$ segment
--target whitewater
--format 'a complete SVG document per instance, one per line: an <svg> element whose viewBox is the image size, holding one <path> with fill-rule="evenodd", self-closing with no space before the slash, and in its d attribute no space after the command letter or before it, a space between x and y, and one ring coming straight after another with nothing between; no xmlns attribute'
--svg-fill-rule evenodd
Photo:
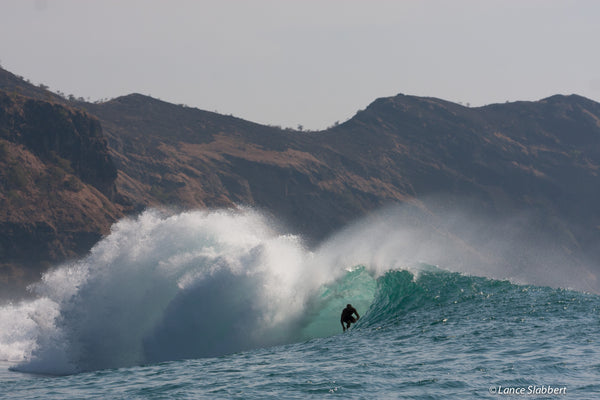
<svg viewBox="0 0 600 400"><path fill-rule="evenodd" d="M399 210L388 210L348 227L314 249L308 249L300 236L286 234L278 224L257 210L245 209L177 212L149 210L134 218L122 219L84 258L53 268L31 287L32 299L0 305L0 398L46 399L251 398L394 398L407 399L556 398L595 399L600 395L600 297L594 290L593 271L551 265L552 251L542 252L536 243L527 243L532 253L518 252L525 264L501 266L487 261L478 247L456 246L457 240ZM341 309L349 302L361 313L359 321L344 333L339 321Z"/></svg>

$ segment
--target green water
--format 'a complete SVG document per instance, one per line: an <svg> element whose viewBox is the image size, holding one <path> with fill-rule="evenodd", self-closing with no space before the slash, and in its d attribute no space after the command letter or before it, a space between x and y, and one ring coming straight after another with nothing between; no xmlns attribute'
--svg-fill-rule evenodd
<svg viewBox="0 0 600 400"><path fill-rule="evenodd" d="M391 271L377 279L372 278L363 267L347 273L336 285L323 287L320 297L322 308L304 328L304 332L323 332L328 330L326 319L330 317L337 333L300 342L251 350L223 356L176 361L125 368L94 371L59 377L33 375L5 370L0 375L0 393L17 398L63 399L68 398L231 398L248 399L271 398L323 398L328 396L343 398L461 399L540 398L595 399L600 395L600 299L596 295L544 287L514 285L508 282L439 271L425 272L416 277L405 271ZM339 309L349 295L363 314L359 322L347 334L338 329ZM519 391L532 392L531 397L499 394L495 391ZM550 390L561 391L558 395L547 396L541 392Z"/></svg>

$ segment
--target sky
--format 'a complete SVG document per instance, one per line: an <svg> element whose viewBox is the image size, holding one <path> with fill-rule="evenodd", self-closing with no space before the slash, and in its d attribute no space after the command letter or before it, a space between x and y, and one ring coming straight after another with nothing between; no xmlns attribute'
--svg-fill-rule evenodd
<svg viewBox="0 0 600 400"><path fill-rule="evenodd" d="M137 92L174 103L235 116L258 123L305 129L321 129L350 118L377 98L404 94L435 97L472 106L521 100L537 100L556 94L578 94L600 102L600 1L542 0L163 0L0 0L0 65L11 72L56 91L95 101Z"/></svg>

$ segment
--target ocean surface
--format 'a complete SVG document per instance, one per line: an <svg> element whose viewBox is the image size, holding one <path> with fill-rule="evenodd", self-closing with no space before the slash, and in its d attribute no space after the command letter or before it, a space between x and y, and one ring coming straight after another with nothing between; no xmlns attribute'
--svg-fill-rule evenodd
<svg viewBox="0 0 600 400"><path fill-rule="evenodd" d="M98 243L87 257L51 270L31 288L34 299L0 305L0 398L31 399L260 399L268 398L421 399L600 399L600 296L581 289L567 289L524 282L496 276L498 272L470 266L469 273L426 263L426 252L435 244L418 235L416 243L392 233L400 230L367 222L313 250L307 250L297 236L281 234L266 217L252 210L169 213L150 211L115 224L110 235ZM340 312L350 302L362 316L346 333L341 330Z"/></svg>

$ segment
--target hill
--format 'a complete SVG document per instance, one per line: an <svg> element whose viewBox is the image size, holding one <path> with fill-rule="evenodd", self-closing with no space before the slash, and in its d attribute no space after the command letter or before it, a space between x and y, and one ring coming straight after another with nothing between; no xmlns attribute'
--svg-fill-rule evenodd
<svg viewBox="0 0 600 400"><path fill-rule="evenodd" d="M14 223L37 233L23 238L10 229L3 237L3 247L22 249L3 254L4 282L14 282L15 275L31 277L51 264L84 253L114 220L149 206L166 205L184 208L223 207L245 204L261 208L283 221L289 231L303 235L310 246L359 217L391 203L410 204L427 215L442 216L446 210L457 208L498 220L526 211L528 226L574 265L598 259L597 244L600 238L600 211L596 206L600 198L600 104L578 96L555 96L535 102L519 102L470 108L438 99L400 95L377 100L342 125L320 132L301 132L279 129L134 94L96 104L67 100L31 85L6 71L0 71L0 89L4 91L0 114L5 152L2 176L15 176L14 165L27 165L26 180L21 179L18 188L5 183L2 189L3 199L18 195L27 202L3 200L7 210L0 224L12 221L7 213L21 215ZM97 207L78 215L83 199L75 198L71 204L62 199L26 218L26 210L41 202L42 183L25 159L37 156L39 172L70 163L55 193L71 194L64 182L77 180L100 200ZM91 165L80 164L82 148L67 146L68 140L48 140L63 131L92 138L94 152L84 157ZM40 233L45 230L30 222L51 216L56 233L51 241ZM20 256L36 239L49 250L34 260ZM25 141L24 125L38 127L36 140ZM54 123L52 113L64 115L68 123ZM460 228L453 228L451 235L464 236ZM54 145L37 146L38 141ZM90 237L79 232L94 232ZM70 218L80 222L69 225Z"/></svg>
<svg viewBox="0 0 600 400"><path fill-rule="evenodd" d="M99 121L81 111L60 105L16 95L10 95L0 91L0 280L5 286L2 291L6 294L15 282L26 283L39 278L40 273L53 264L83 254L108 231L112 223L123 216L122 208L117 203L118 197L114 181L118 172L109 156Z"/></svg>

